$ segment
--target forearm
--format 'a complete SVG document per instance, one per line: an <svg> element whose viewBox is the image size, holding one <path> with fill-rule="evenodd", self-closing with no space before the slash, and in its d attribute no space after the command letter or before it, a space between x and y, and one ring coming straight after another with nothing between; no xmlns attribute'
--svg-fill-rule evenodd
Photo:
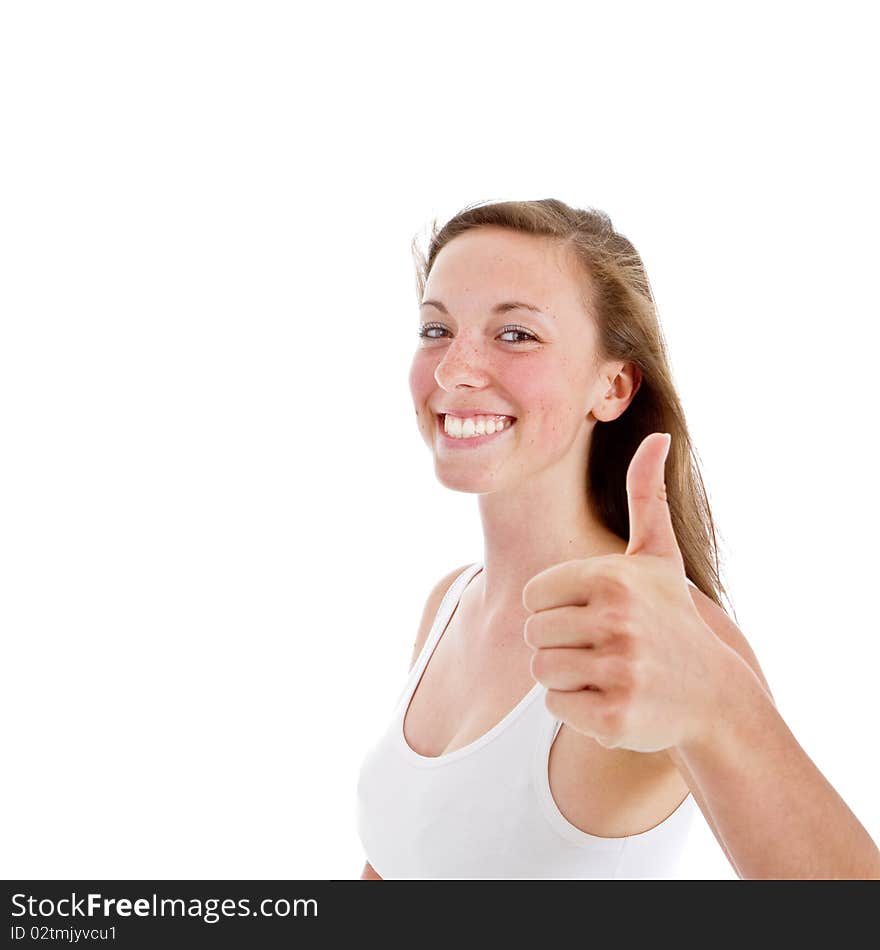
<svg viewBox="0 0 880 950"><path fill-rule="evenodd" d="M796 740L752 669L731 650L725 676L720 679L717 715L701 736L676 748L672 759L683 762L705 801L716 830L740 877L748 879L880 879L880 852L871 837Z"/></svg>

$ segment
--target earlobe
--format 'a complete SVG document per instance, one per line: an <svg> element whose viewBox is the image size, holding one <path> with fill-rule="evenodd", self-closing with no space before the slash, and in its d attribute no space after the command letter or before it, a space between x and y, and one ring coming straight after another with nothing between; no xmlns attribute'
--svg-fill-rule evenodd
<svg viewBox="0 0 880 950"><path fill-rule="evenodd" d="M595 407L588 412L588 418L591 416L596 421L608 422L617 416L609 410L603 400L599 407Z"/></svg>

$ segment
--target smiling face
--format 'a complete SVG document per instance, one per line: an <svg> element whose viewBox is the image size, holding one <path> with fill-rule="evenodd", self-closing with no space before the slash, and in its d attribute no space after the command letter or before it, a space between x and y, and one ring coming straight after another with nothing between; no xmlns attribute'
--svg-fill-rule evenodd
<svg viewBox="0 0 880 950"><path fill-rule="evenodd" d="M628 402L605 397L621 363L598 361L598 331L583 302L584 275L572 255L554 240L496 227L480 227L455 237L437 256L425 287L419 321L421 335L408 378L420 432L434 455L437 477L450 489L478 493L496 491L535 476L559 477L561 490L583 488L590 433L596 418L615 418ZM474 439L457 439L445 433L442 413L473 417L477 411L516 418L512 425ZM465 422L464 436L472 430Z"/></svg>

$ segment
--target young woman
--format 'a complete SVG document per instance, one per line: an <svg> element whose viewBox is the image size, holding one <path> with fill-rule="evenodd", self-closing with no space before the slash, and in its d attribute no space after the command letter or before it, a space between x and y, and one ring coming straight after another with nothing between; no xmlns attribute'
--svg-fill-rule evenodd
<svg viewBox="0 0 880 950"><path fill-rule="evenodd" d="M699 808L740 878L879 878L880 854L873 840L788 731L748 641L723 609L713 522L670 369L649 283L640 256L603 213L546 200L467 207L432 235L426 259L419 254L420 339L409 376L416 418L443 486L477 495L484 537L483 562L453 569L428 596L408 678L388 729L363 761L358 784L358 829L368 860L361 878L652 878L673 876L691 820Z"/></svg>

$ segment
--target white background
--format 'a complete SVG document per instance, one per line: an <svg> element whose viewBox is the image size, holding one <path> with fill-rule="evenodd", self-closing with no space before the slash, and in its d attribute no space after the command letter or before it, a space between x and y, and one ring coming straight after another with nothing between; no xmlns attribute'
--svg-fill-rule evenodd
<svg viewBox="0 0 880 950"><path fill-rule="evenodd" d="M406 375L416 346L416 298L410 239L472 201L552 197L605 210L644 256L723 543L726 577L738 618L796 738L877 841L880 833L876 745L878 641L875 356L878 350L876 60L867 4L497 3L390 4L154 3L4 3L0 27L2 254L0 367L3 801L4 878L356 878L365 860L354 826L358 765L383 728L404 681L425 596L444 573L483 556L476 497L442 489L415 424ZM697 824L687 847L685 877L735 877L706 825Z"/></svg>

